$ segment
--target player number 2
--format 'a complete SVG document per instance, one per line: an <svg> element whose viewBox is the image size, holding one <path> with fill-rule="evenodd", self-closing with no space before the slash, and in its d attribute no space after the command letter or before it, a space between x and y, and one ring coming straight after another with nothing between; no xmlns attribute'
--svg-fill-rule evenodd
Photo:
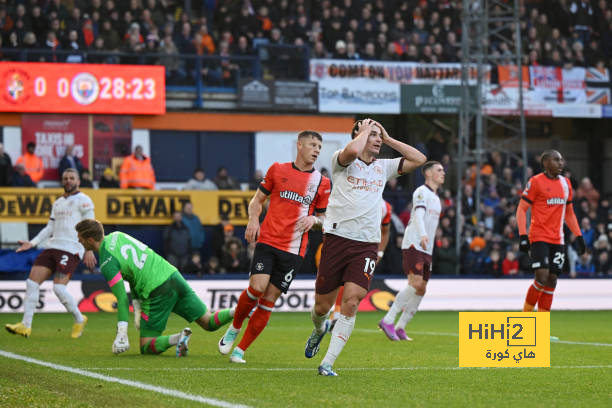
<svg viewBox="0 0 612 408"><path fill-rule="evenodd" d="M372 259L368 257L365 258L364 272L370 274L370 276L374 272L376 264L375 260ZM369 268L369 272L368 270Z"/></svg>
<svg viewBox="0 0 612 408"><path fill-rule="evenodd" d="M142 269L144 266L148 254L144 253L141 254L140 258L138 258L137 250L132 245L126 244L121 247L120 251L124 259L128 260L129 257L128 252L131 252L132 260L134 264L138 269Z"/></svg>
<svg viewBox="0 0 612 408"><path fill-rule="evenodd" d="M63 266L67 266L68 258L68 256L66 255L62 255L61 259L59 263Z"/></svg>

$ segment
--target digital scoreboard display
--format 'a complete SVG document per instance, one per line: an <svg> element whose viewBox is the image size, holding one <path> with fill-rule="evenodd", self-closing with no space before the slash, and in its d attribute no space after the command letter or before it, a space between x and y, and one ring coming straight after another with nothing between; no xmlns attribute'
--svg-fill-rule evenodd
<svg viewBox="0 0 612 408"><path fill-rule="evenodd" d="M0 62L0 111L5 112L128 114L145 114L156 115L165 113L165 70L163 66L95 64L33 63Z"/></svg>

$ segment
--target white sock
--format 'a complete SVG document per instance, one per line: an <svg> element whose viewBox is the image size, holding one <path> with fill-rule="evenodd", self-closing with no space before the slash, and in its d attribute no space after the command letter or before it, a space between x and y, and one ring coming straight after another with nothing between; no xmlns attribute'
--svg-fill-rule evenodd
<svg viewBox="0 0 612 408"><path fill-rule="evenodd" d="M423 296L416 295L416 291L410 298L400 318L395 326L396 330L402 328L400 329L405 329L406 325L408 324L415 314L423 298Z"/></svg>
<svg viewBox="0 0 612 408"><path fill-rule="evenodd" d="M31 328L33 318L39 298L39 293L40 285L36 282L30 279L26 279L26 293L24 301L24 312L22 322L25 327Z"/></svg>
<svg viewBox="0 0 612 408"><path fill-rule="evenodd" d="M389 324L394 323L397 316L406 306L410 298L410 296L416 293L416 289L410 285L407 285L407 287L398 292L393 303L383 319L384 323Z"/></svg>
<svg viewBox="0 0 612 408"><path fill-rule="evenodd" d="M82 315L73 297L68 293L66 285L54 283L54 292L61 302L65 307L73 316L76 323L82 323L84 320Z"/></svg>
<svg viewBox="0 0 612 408"><path fill-rule="evenodd" d="M328 364L333 367L335 361L348 341L355 325L356 316L349 317L339 314L336 324L333 330L328 350L321 364Z"/></svg>
<svg viewBox="0 0 612 408"><path fill-rule="evenodd" d="M311 318L317 333L320 334L324 332L324 324L326 320L327 320L330 313L330 312L327 313L323 315L319 315L315 312L314 307L311 311Z"/></svg>

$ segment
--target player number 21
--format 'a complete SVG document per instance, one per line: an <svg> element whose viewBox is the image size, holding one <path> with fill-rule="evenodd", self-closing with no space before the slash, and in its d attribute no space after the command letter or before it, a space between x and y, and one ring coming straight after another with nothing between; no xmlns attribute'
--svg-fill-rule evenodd
<svg viewBox="0 0 612 408"><path fill-rule="evenodd" d="M138 258L137 250L133 245L126 244L121 247L120 251L124 259L128 260L129 257L127 252L131 252L132 260L134 264L138 269L143 269L144 265L148 255L144 252L141 253L140 258ZM131 240L141 251L146 251L147 246L139 241L132 238L128 236L127 238Z"/></svg>
<svg viewBox="0 0 612 408"><path fill-rule="evenodd" d="M364 272L370 274L370 276L374 272L376 264L375 260L372 259L368 257L365 258ZM369 272L368 270L369 268Z"/></svg>

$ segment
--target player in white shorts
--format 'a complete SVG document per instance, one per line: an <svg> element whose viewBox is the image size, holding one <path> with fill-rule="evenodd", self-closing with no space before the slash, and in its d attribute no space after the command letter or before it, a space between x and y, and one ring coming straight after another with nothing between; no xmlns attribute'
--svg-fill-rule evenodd
<svg viewBox="0 0 612 408"><path fill-rule="evenodd" d="M403 269L408 278L408 285L397 294L394 302L388 312L379 323L380 327L390 340L412 340L406 335L405 327L415 314L426 291L426 286L431 274L433 249L435 240L435 235L441 212L441 203L436 191L444 183L445 171L442 165L436 161L429 161L423 166L422 171L425 178L425 184L417 188L413 194L413 206L410 221L405 231L402 243ZM400 311L402 312L400 319L395 323L396 318Z"/></svg>
<svg viewBox="0 0 612 408"><path fill-rule="evenodd" d="M306 344L305 357L312 358L318 351L321 340L331 324L327 318L336 298L339 288L344 285L341 311L335 324L327 353L318 369L320 375L335 376L333 365L349 338L355 324L355 317L359 303L367 294L376 263L379 242L381 241L382 193L387 180L410 172L425 163L426 157L413 147L390 137L381 124L368 119L356 123L351 133L353 140L332 156L331 172L333 186L327 208L327 215L324 222L324 237L315 289L315 304L311 313L314 329ZM391 159L375 159L384 143L400 153L402 157Z"/></svg>
<svg viewBox="0 0 612 408"><path fill-rule="evenodd" d="M78 171L69 167L62 175L62 183L65 193L54 202L48 224L31 241L18 241L21 245L15 252L22 252L35 247L46 239L50 237L47 247L36 259L26 282L26 292L24 304L24 313L22 321L18 323L5 325L6 331L26 337L31 335L31 326L33 317L39 298L40 285L53 274L54 292L65 307L74 316L75 322L72 329L71 338L80 338L88 318L82 315L74 299L68 291L66 285L82 258L86 266L91 269L95 267L96 259L92 251L85 252L83 246L79 243L75 227L78 222L84 219L94 218L94 206L92 200L78 189L80 182Z"/></svg>

